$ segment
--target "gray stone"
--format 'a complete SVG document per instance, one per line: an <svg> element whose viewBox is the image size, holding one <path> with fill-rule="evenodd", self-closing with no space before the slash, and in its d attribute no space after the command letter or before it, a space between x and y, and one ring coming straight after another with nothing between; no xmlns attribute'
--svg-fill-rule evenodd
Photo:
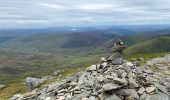
<svg viewBox="0 0 170 100"><path fill-rule="evenodd" d="M99 82L103 82L105 80L103 75L98 75L100 76L96 76L96 78Z"/></svg>
<svg viewBox="0 0 170 100"><path fill-rule="evenodd" d="M145 88L143 87L142 87L137 91L140 95L143 94L145 92Z"/></svg>
<svg viewBox="0 0 170 100"><path fill-rule="evenodd" d="M135 88L139 86L138 85L134 79L129 79L128 82L130 86L131 87Z"/></svg>
<svg viewBox="0 0 170 100"><path fill-rule="evenodd" d="M113 65L119 65L123 64L123 59L121 58L115 58L117 59L113 59L112 62Z"/></svg>
<svg viewBox="0 0 170 100"><path fill-rule="evenodd" d="M118 96L114 95L112 95L110 96L105 98L105 100L121 100Z"/></svg>
<svg viewBox="0 0 170 100"><path fill-rule="evenodd" d="M125 78L127 75L127 73L123 70L119 69L117 72L119 78Z"/></svg>
<svg viewBox="0 0 170 100"><path fill-rule="evenodd" d="M146 88L146 93L150 93L155 91L156 87L155 86L151 86Z"/></svg>
<svg viewBox="0 0 170 100"><path fill-rule="evenodd" d="M96 65L92 65L85 70L90 71L96 71L97 70L97 66Z"/></svg>
<svg viewBox="0 0 170 100"><path fill-rule="evenodd" d="M161 85L159 85L157 86L160 91L168 95L169 95L169 94L165 86Z"/></svg>
<svg viewBox="0 0 170 100"><path fill-rule="evenodd" d="M45 80L38 78L27 77L26 80L26 84L27 88L31 90L35 88L36 87L40 86L43 82Z"/></svg>
<svg viewBox="0 0 170 100"><path fill-rule="evenodd" d="M78 84L82 84L86 82L87 82L87 78L85 73L81 75L78 81Z"/></svg>
<svg viewBox="0 0 170 100"><path fill-rule="evenodd" d="M169 96L161 92L157 92L159 93L152 95L150 95L145 99L150 100L170 100Z"/></svg>
<svg viewBox="0 0 170 100"><path fill-rule="evenodd" d="M4 86L6 85L0 84L0 85L0 90L6 87Z"/></svg>
<svg viewBox="0 0 170 100"><path fill-rule="evenodd" d="M88 79L85 84L87 85L85 86L93 86L95 84L95 80L96 80L94 76L92 75L90 75L86 78Z"/></svg>
<svg viewBox="0 0 170 100"><path fill-rule="evenodd" d="M139 98L139 96L137 92L138 91L136 91L133 89L123 89L119 91L117 91L119 95L129 96L133 97L137 99Z"/></svg>
<svg viewBox="0 0 170 100"><path fill-rule="evenodd" d="M102 88L103 88L103 90L107 92L107 91L111 91L116 90L121 88L122 86L116 84L110 83L106 83L108 84L104 84Z"/></svg>
<svg viewBox="0 0 170 100"><path fill-rule="evenodd" d="M170 93L170 78L163 78L161 81L162 84L167 87L167 88Z"/></svg>
<svg viewBox="0 0 170 100"><path fill-rule="evenodd" d="M117 78L115 78L113 79L116 84L125 85L127 85L128 81L127 83L126 79L122 78L124 79Z"/></svg>
<svg viewBox="0 0 170 100"><path fill-rule="evenodd" d="M87 99L90 100L95 100L95 97L93 96L91 96Z"/></svg>
<svg viewBox="0 0 170 100"><path fill-rule="evenodd" d="M128 73L131 72L131 67L126 64L128 63L124 63L123 65L123 69Z"/></svg>
<svg viewBox="0 0 170 100"><path fill-rule="evenodd" d="M66 83L69 81L61 81L63 82L55 83L48 85L48 89L47 87L46 92L50 92L55 90L56 91L57 91L68 86L69 84Z"/></svg>
<svg viewBox="0 0 170 100"><path fill-rule="evenodd" d="M12 100L22 100L23 98L24 97L20 94L16 94L14 95L9 99Z"/></svg>
<svg viewBox="0 0 170 100"><path fill-rule="evenodd" d="M140 96L139 100L146 100L147 96L146 92L145 92Z"/></svg>
<svg viewBox="0 0 170 100"><path fill-rule="evenodd" d="M56 76L59 76L61 72L61 70L56 70L56 72L55 70L53 74Z"/></svg>
<svg viewBox="0 0 170 100"><path fill-rule="evenodd" d="M88 92L84 92L80 94L76 95L74 95L74 96L69 99L71 100L82 100L83 97L88 97L90 95L91 91L86 91Z"/></svg>

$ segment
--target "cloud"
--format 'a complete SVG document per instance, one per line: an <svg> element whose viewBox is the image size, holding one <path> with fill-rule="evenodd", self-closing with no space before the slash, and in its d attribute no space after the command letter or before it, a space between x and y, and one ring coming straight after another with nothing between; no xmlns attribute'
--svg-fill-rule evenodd
<svg viewBox="0 0 170 100"><path fill-rule="evenodd" d="M103 23L116 24L120 24L124 23L129 24L138 23L136 24L153 23L166 23L170 22L170 1L168 0L144 0L140 1L136 0L14 0L10 1L6 0L0 0L1 4L0 5L0 28L9 27L42 27L42 26L47 27L52 27L64 25L90 24Z"/></svg>
<svg viewBox="0 0 170 100"><path fill-rule="evenodd" d="M65 7L61 5L55 4L44 3L40 3L40 5L46 7L51 8L64 9Z"/></svg>
<svg viewBox="0 0 170 100"><path fill-rule="evenodd" d="M112 8L119 5L106 4L86 4L77 6L79 9L84 10L105 10L114 9Z"/></svg>

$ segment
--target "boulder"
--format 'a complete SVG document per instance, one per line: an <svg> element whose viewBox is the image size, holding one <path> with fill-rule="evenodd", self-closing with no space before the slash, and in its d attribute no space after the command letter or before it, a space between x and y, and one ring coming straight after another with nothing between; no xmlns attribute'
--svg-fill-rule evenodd
<svg viewBox="0 0 170 100"><path fill-rule="evenodd" d="M121 88L123 86L111 83L106 83L108 84L104 84L102 88L103 88L103 90L107 92L108 91L113 91Z"/></svg>
<svg viewBox="0 0 170 100"><path fill-rule="evenodd" d="M115 78L113 79L116 84L125 85L127 85L128 81L127 83L126 79L122 78L124 79L117 78Z"/></svg>
<svg viewBox="0 0 170 100"><path fill-rule="evenodd" d="M4 86L6 85L0 84L0 85L0 90L6 87Z"/></svg>
<svg viewBox="0 0 170 100"><path fill-rule="evenodd" d="M27 88L31 90L39 86L43 83L44 80L39 78L27 77L26 80L26 84Z"/></svg>
<svg viewBox="0 0 170 100"><path fill-rule="evenodd" d="M145 92L145 88L143 87L141 87L137 92L141 95Z"/></svg>
<svg viewBox="0 0 170 100"><path fill-rule="evenodd" d="M59 76L61 72L61 70L56 70L56 72L55 70L53 74L56 76Z"/></svg>
<svg viewBox="0 0 170 100"><path fill-rule="evenodd" d="M146 88L146 93L150 93L155 91L156 87L155 86L151 86Z"/></svg>
<svg viewBox="0 0 170 100"><path fill-rule="evenodd" d="M122 65L123 63L123 59L121 58L115 58L117 59L113 59L112 62L113 65Z"/></svg>
<svg viewBox="0 0 170 100"><path fill-rule="evenodd" d="M97 66L96 65L92 65L85 70L89 71L93 71L97 70Z"/></svg>
<svg viewBox="0 0 170 100"><path fill-rule="evenodd" d="M146 99L147 100L170 100L170 97L167 95L161 92L156 93L158 94L149 95Z"/></svg>
<svg viewBox="0 0 170 100"><path fill-rule="evenodd" d="M105 100L121 100L119 97L114 94L113 95L106 97Z"/></svg>

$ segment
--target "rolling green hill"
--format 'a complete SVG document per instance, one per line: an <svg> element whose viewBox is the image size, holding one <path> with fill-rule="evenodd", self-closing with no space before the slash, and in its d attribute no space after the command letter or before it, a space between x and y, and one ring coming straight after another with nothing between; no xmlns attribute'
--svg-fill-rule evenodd
<svg viewBox="0 0 170 100"><path fill-rule="evenodd" d="M170 42L170 37L163 36L159 36L157 37L156 37L152 39L139 43L136 44L131 46L126 49L125 54L140 54L144 53L142 54L149 53L154 53L165 52L169 52L170 50L170 44L169 46Z"/></svg>

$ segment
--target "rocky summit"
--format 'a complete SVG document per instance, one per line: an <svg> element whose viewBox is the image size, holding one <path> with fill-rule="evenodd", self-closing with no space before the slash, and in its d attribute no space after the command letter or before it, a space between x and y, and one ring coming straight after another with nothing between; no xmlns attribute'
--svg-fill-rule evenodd
<svg viewBox="0 0 170 100"><path fill-rule="evenodd" d="M160 73L156 73L150 70L147 66L143 67L137 65L125 60L121 58L117 58L113 60L109 60L109 61L104 58L102 58L100 62L96 65L92 65L85 70L87 71L79 72L73 76L65 78L65 79L58 82L50 83L52 84L48 85L42 89L36 90L31 91L33 92L22 94L17 94L12 97L11 96L11 100L170 100L170 77L168 77Z"/></svg>

